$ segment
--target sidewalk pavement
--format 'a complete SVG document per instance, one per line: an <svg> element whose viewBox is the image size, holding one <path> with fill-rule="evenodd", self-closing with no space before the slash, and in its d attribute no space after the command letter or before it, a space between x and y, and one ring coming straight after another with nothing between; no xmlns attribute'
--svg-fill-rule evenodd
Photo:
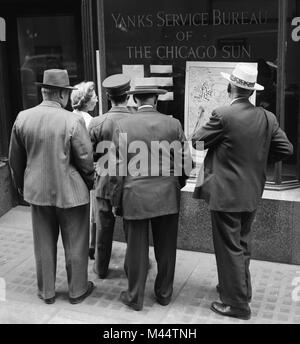
<svg viewBox="0 0 300 344"><path fill-rule="evenodd" d="M105 280L100 280L92 271L93 260L89 265L89 277L97 286L96 290L83 303L76 305L71 305L68 300L64 255L60 238L58 253L57 285L57 299L53 305L47 305L36 296L36 281L30 213L30 208L18 206L0 218L0 275L1 281L6 283L6 296L0 284L0 323L9 324L37 323L52 324L69 324L89 323L96 324L167 324L250 324L257 323L262 324L285 323L300 324L300 266L266 262L252 260L251 267L253 285L252 318L248 321L219 316L210 310L211 302L219 299L215 288L217 281L217 275L214 255L196 252L178 250L173 298L171 303L164 307L155 302L153 290L156 268L153 249L149 250L153 264L148 276L145 294L144 309L139 312L133 311L121 303L119 299L120 292L126 288L127 283L123 270L123 264L126 246L122 243L114 242L109 277Z"/></svg>

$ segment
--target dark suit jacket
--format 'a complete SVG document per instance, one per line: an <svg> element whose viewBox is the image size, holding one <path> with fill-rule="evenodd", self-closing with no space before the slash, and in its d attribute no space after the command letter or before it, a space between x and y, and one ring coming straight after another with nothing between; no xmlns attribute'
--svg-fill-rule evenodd
<svg viewBox="0 0 300 344"><path fill-rule="evenodd" d="M94 158L96 162L105 152L99 152L99 148L100 144L104 141L111 142L115 127L116 122L121 119L125 116L130 116L130 112L127 108L123 107L114 106L107 113L97 117L93 118L90 123L88 130L93 146L94 154ZM98 163L96 166L95 197L105 199L110 199L109 183L109 175L101 176L101 169Z"/></svg>
<svg viewBox="0 0 300 344"><path fill-rule="evenodd" d="M55 206L61 208L71 208L89 203L89 190L93 185L93 170L92 147L84 121L80 116L65 110L58 103L50 101L43 101L40 105L19 113L13 127L11 136L9 156L9 160L14 180L20 192L24 192L24 199L31 204L42 206Z"/></svg>
<svg viewBox="0 0 300 344"><path fill-rule="evenodd" d="M293 153L293 146L288 140L285 134L279 127L276 117L271 113L259 107L255 107L247 99L241 99L234 102L231 106L221 107L213 112L208 122L195 133L192 139L194 149L198 141L204 141L204 149L208 149L204 164L204 182L202 186L196 188L194 192L194 198L202 198L206 200L211 210L231 212L254 211L257 207L258 202L262 195L266 178L266 169L268 157L277 162L288 157Z"/></svg>
<svg viewBox="0 0 300 344"><path fill-rule="evenodd" d="M129 175L122 177L110 178L112 186L112 202L113 206L122 208L123 217L128 220L133 220L146 219L170 214L174 214L179 212L181 186L178 177L173 173L176 167L174 162L175 150L174 155L165 153L162 149L162 158L156 166L157 170L156 176L151 175L151 169L155 169L151 159L151 143L154 141L160 142L164 141L168 144L177 141L178 145L178 156L184 159L188 167L188 163L192 166L190 151L187 145L182 149L185 138L180 122L176 119L160 113L152 108L141 108L137 113L118 121L116 127L114 138L114 143L118 147L117 152L119 154L118 166L125 164L127 170L129 162L133 162L132 157L139 159L134 151L129 152L128 147L135 141L143 142L148 152L148 164L143 171L137 171L137 175ZM170 176L163 175L162 170L164 156L170 163L169 170ZM120 139L120 133L127 133L127 141ZM187 170L183 178L188 178L190 171ZM135 168L136 164L132 163L131 168ZM121 149L126 154L120 154ZM182 168L181 160L179 164Z"/></svg>

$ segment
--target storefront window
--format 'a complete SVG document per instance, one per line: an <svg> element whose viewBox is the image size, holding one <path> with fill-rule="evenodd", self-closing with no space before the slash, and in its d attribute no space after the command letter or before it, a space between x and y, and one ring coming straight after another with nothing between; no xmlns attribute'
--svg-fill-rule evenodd
<svg viewBox="0 0 300 344"><path fill-rule="evenodd" d="M161 112L172 115L185 124L185 86L186 66L188 61L243 62L254 62L258 63L259 77L258 82L265 86L265 91L256 94L256 103L276 114L276 72L278 25L278 1L270 0L265 1L255 0L232 1L214 0L209 1L155 0L148 2L137 2L133 0L104 0L105 35L107 75L124 72L129 74L132 78L132 87L142 77L152 77L157 84L166 88L169 92L159 103L158 108ZM274 181L274 165L268 167L268 179ZM224 105L229 101L225 95ZM185 131L189 130L186 125Z"/></svg>
<svg viewBox="0 0 300 344"><path fill-rule="evenodd" d="M282 172L282 181L284 182L294 180L299 180L299 127L300 105L300 67L299 63L300 59L300 0L293 0L288 2L287 27L287 39L286 62L286 74L285 97L285 109L284 124L287 135L294 147L294 154L289 160L283 163Z"/></svg>
<svg viewBox="0 0 300 344"><path fill-rule="evenodd" d="M20 71L21 77L23 108L25 109L37 105L40 101L41 97L35 84L35 80L41 82L43 78L43 72L45 69L58 68L67 69L69 74L71 86L78 81L78 62L76 40L76 33L74 20L73 16L57 16L53 17L30 17L18 18L18 29L19 51Z"/></svg>

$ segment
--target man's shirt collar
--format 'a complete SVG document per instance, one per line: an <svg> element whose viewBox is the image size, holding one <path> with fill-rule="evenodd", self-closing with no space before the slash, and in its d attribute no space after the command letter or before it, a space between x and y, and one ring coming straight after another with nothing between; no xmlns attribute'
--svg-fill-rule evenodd
<svg viewBox="0 0 300 344"><path fill-rule="evenodd" d="M53 107L62 108L61 104L55 101L49 100L43 100L41 104L39 105Z"/></svg>
<svg viewBox="0 0 300 344"><path fill-rule="evenodd" d="M153 109L155 108L151 105L143 105L139 107L138 106L138 110L145 108L153 108Z"/></svg>
<svg viewBox="0 0 300 344"><path fill-rule="evenodd" d="M231 105L237 101L244 99L244 100L248 100L248 98L244 97L239 97L234 99L230 102L230 106Z"/></svg>

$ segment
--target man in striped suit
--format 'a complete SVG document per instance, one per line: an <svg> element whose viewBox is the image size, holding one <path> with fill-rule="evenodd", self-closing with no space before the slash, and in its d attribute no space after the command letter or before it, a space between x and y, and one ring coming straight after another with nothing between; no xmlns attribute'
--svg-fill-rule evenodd
<svg viewBox="0 0 300 344"><path fill-rule="evenodd" d="M89 219L89 190L93 185L93 166L92 147L84 121L80 116L65 110L71 90L67 70L45 70L43 83L39 83L43 97L43 102L39 105L19 113L13 127L10 145L9 160L14 180L19 192L24 195L24 199L31 205L32 222L38 286L38 296L48 304L55 303L55 290L57 243L60 227L65 252L69 289L69 299L72 304L78 303L85 299L92 291L94 287L93 283L88 281Z"/></svg>

